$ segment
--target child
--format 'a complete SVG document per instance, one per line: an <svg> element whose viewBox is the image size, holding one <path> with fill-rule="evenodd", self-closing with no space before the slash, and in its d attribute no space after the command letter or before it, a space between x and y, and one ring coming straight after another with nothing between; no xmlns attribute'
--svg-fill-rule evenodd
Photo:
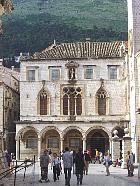
<svg viewBox="0 0 140 186"><path fill-rule="evenodd" d="M58 157L56 153L53 154L52 163L53 171L53 175L54 183L56 180L60 180L59 179L61 168L61 163L60 165L61 161L60 163L60 158Z"/></svg>

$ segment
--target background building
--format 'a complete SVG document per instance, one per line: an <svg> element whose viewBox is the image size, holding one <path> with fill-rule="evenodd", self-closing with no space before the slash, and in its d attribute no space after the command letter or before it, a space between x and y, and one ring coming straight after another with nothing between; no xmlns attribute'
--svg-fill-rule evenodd
<svg viewBox="0 0 140 186"><path fill-rule="evenodd" d="M130 120L131 130L132 146L132 150L135 155L136 162L139 161L140 161L140 138L139 140L140 132L140 122L138 112L139 114L140 102L140 78L139 71L140 67L139 62L139 54L138 54L140 50L140 1L138 0L128 0L128 54L129 68L129 72L130 80L129 78L130 90L129 88L130 96Z"/></svg>
<svg viewBox="0 0 140 186"><path fill-rule="evenodd" d="M15 138L16 126L14 122L15 120L19 120L19 72L15 71L15 70L13 67L12 70L7 68L2 65L2 60L0 63L0 150L4 151L5 150L7 149L10 152L15 153Z"/></svg>

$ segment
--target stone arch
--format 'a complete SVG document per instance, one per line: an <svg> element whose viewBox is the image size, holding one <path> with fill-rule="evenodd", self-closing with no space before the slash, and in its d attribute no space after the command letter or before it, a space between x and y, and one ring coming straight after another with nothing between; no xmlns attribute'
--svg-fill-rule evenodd
<svg viewBox="0 0 140 186"><path fill-rule="evenodd" d="M70 126L66 128L65 128L62 133L63 138L64 136L68 131L73 130L77 130L82 134L83 138L85 133L84 130L79 127L75 126Z"/></svg>
<svg viewBox="0 0 140 186"><path fill-rule="evenodd" d="M47 126L41 130L40 133L40 137L44 137L43 136L46 132L50 130L54 130L57 131L61 138L62 134L62 130L61 132L57 127L53 126Z"/></svg>
<svg viewBox="0 0 140 186"><path fill-rule="evenodd" d="M71 127L67 127L63 132L63 136L64 144L63 148L66 149L64 148L69 147L69 149L71 149L75 151L77 151L77 149L81 148L82 150L83 145L82 147L83 143L82 145L83 135L83 130L81 128L74 126L69 126Z"/></svg>
<svg viewBox="0 0 140 186"><path fill-rule="evenodd" d="M97 129L102 130L106 133L108 133L106 134L110 137L108 138L111 138L111 131L102 126L92 126L94 127L90 127L85 133L85 135L86 137L89 133L90 132L93 130Z"/></svg>
<svg viewBox="0 0 140 186"><path fill-rule="evenodd" d="M27 126L23 127L22 129L20 129L16 135L16 140L18 140L18 139L23 137L25 133L31 130L35 132L36 132L36 133L39 138L39 132L35 127L31 126Z"/></svg>
<svg viewBox="0 0 140 186"><path fill-rule="evenodd" d="M41 130L40 134L41 148L41 153L44 149L48 149L52 151L53 152L59 153L60 149L60 146L61 132L57 127L53 126L49 126L45 127L45 128Z"/></svg>
<svg viewBox="0 0 140 186"><path fill-rule="evenodd" d="M94 157L95 157L96 151L98 151L104 153L109 151L110 145L109 147L111 133L106 129L103 127L99 126L95 126L90 128L86 131L86 142L87 150L88 148L91 153L91 156Z"/></svg>
<svg viewBox="0 0 140 186"><path fill-rule="evenodd" d="M26 126L24 127L18 131L17 135L16 136L17 143L16 150L17 148L16 153L16 158L20 160L20 159L24 159L27 158L32 159L34 156L34 154L37 158L38 152L38 146L39 132L35 127L31 126Z"/></svg>

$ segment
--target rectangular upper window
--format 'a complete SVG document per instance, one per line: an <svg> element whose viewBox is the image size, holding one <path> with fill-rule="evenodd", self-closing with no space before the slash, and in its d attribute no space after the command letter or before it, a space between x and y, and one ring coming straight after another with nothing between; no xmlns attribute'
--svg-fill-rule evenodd
<svg viewBox="0 0 140 186"><path fill-rule="evenodd" d="M27 70L27 80L30 81L35 81L35 70Z"/></svg>
<svg viewBox="0 0 140 186"><path fill-rule="evenodd" d="M38 71L39 67L37 66L27 66L26 69L26 80L29 81L33 81L38 80Z"/></svg>
<svg viewBox="0 0 140 186"><path fill-rule="evenodd" d="M117 75L118 71L118 66L108 66L109 79L114 80L118 78L118 73Z"/></svg>
<svg viewBox="0 0 140 186"><path fill-rule="evenodd" d="M85 77L83 78L88 79L93 79L94 73L94 66L90 65L88 66L83 66L85 67L85 71L84 75Z"/></svg>
<svg viewBox="0 0 140 186"><path fill-rule="evenodd" d="M50 71L50 80L55 81L61 80L60 79L60 67L51 66L49 67Z"/></svg>

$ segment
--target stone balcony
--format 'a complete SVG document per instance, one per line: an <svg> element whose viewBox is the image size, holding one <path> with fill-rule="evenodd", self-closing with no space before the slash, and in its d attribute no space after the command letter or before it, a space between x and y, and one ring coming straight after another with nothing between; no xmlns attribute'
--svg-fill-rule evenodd
<svg viewBox="0 0 140 186"><path fill-rule="evenodd" d="M83 116L85 115L70 117L72 116L59 116L55 115L51 116L43 116L37 115L39 116L33 116L29 115L27 116L20 116L20 121L23 122L29 121L34 122L34 121L38 122L36 121L43 122L53 122L57 121L58 123L58 121L63 122L72 122L70 121L79 122L88 122L95 123L93 122L99 123L97 122L101 123L116 122L120 121L119 122L123 121L122 122L126 121L129 122L129 116L127 115L109 115L103 116L95 115Z"/></svg>

